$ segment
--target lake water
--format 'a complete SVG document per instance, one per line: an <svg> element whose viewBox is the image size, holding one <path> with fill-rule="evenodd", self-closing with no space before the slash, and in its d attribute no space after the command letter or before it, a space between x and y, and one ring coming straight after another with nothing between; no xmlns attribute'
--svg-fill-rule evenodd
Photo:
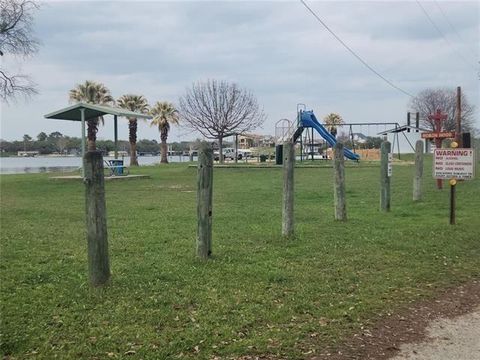
<svg viewBox="0 0 480 360"><path fill-rule="evenodd" d="M82 161L82 157L63 157L41 156L36 156L34 157L10 157L0 158L0 174L40 173L53 172L72 172L76 171L81 167ZM145 156L143 157L138 157L139 165L152 165L160 163L160 156ZM169 156L169 162L189 162L189 156L180 156ZM124 164L128 166L130 162L130 157L124 157ZM113 157L104 157L105 160L113 159Z"/></svg>

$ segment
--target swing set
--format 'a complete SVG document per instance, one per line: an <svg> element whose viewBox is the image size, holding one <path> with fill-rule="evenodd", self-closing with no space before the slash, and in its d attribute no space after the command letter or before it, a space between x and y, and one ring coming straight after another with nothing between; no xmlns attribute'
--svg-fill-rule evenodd
<svg viewBox="0 0 480 360"><path fill-rule="evenodd" d="M300 144L300 161L311 159L313 162L316 154L318 159L327 159L327 155L321 155L321 147L324 143L326 146L325 150L328 150L329 144L321 133L321 138L315 134L314 124L305 126L301 119L301 115L306 113L306 104L297 104L297 118L296 127L289 119L281 119L276 124L275 132L277 144L281 144L288 139L292 137ZM415 118L416 126L411 126L411 113L407 112L407 125L401 125L397 122L374 122L352 123L345 123L337 125L338 128L348 127L348 133L349 145L352 151L356 156L358 146L355 145L355 134L362 134L363 127L367 127L368 138L370 135L370 127L376 127L376 136L381 135L385 137L391 134L393 135L392 150L397 146L397 152L399 160L400 158L400 146L399 135L401 132L414 152L415 149L405 133L413 131L417 132L426 130L419 128L419 113L415 113ZM354 127L360 127L360 133L353 132ZM379 127L383 127L383 131L378 131ZM325 123L322 127L328 127Z"/></svg>

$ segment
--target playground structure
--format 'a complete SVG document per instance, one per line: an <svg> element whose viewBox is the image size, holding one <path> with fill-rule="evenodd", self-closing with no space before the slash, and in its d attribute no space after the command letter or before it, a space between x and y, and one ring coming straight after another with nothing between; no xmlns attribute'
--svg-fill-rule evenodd
<svg viewBox="0 0 480 360"><path fill-rule="evenodd" d="M327 146L326 154L320 157L322 159L329 159L328 147L333 148L337 142L336 136L332 135L325 125L319 122L314 113L313 110L307 111L305 104L297 104L297 115L296 124L287 119L282 119L277 122L275 128L276 150L280 155L276 157L277 164L281 164L282 151L283 145L286 141L292 141L300 146L300 161L308 159L315 160L315 153L320 154L319 150L322 143L315 139L315 133L318 133ZM375 133L376 137L381 136L385 139L389 135L393 135L392 148L393 152L396 146L398 159L400 156L400 143L399 134L402 133L410 148L415 152L415 149L411 142L405 134L405 132L417 132L426 130L419 127L419 113L415 113L415 126L411 126L411 113L407 112L407 125L401 125L397 122L378 122L344 123L336 127L344 127L348 129L349 148L344 147L344 154L347 159L355 161L359 161L361 157L360 153L364 152L364 158L368 158L369 151L360 151L355 144L355 134L352 129L355 127L376 127L378 132L378 127L383 127L385 130Z"/></svg>

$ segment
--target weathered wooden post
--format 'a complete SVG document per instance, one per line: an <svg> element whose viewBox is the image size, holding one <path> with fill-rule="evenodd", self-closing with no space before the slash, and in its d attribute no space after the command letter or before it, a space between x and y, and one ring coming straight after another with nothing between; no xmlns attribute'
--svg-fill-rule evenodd
<svg viewBox="0 0 480 360"><path fill-rule="evenodd" d="M386 212L390 211L390 184L391 164L389 160L390 156L391 145L389 141L384 141L381 145L381 161L380 170L381 174L380 179L381 183L380 200L380 210Z"/></svg>
<svg viewBox="0 0 480 360"><path fill-rule="evenodd" d="M413 183L413 201L420 201L422 197L422 184L424 155L423 150L423 140L417 140L415 148L415 173Z"/></svg>
<svg viewBox="0 0 480 360"><path fill-rule="evenodd" d="M294 233L294 177L295 155L295 148L293 142L289 141L284 143L283 150L283 177L284 181L283 188L283 200L282 223L282 235L286 237L291 237Z"/></svg>
<svg viewBox="0 0 480 360"><path fill-rule="evenodd" d="M337 142L334 147L334 196L335 216L335 220L343 221L347 220L346 206L345 191L345 181L344 158L344 148L343 143Z"/></svg>
<svg viewBox="0 0 480 360"><path fill-rule="evenodd" d="M86 207L86 231L88 247L88 258L89 278L91 285L96 286L104 285L109 280L110 274L107 229L104 179L103 166L103 158L101 152L97 151L89 151L84 156L84 175Z"/></svg>
<svg viewBox="0 0 480 360"><path fill-rule="evenodd" d="M213 150L211 146L205 142L200 145L198 156L198 160L197 173L198 177L197 182L197 215L198 219L197 234L197 256L204 260L208 259L211 255L212 225L213 172Z"/></svg>

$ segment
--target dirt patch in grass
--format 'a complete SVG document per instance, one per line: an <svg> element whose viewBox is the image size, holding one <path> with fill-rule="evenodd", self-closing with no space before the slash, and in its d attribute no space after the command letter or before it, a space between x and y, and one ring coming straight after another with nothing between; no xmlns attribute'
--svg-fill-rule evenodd
<svg viewBox="0 0 480 360"><path fill-rule="evenodd" d="M347 340L339 347L326 349L310 360L343 360L366 359L379 360L391 358L400 351L400 345L406 343L417 343L425 340L427 327L430 322L438 318L451 318L471 312L480 304L480 280L472 280L460 286L444 290L438 293L433 299L416 302L394 314L382 319L372 326L364 329Z"/></svg>

